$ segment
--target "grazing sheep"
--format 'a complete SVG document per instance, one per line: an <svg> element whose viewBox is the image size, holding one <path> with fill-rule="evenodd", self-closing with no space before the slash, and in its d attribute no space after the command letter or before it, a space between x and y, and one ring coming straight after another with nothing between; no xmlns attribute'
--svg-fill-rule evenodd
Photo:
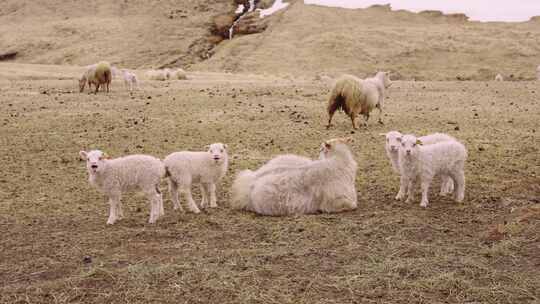
<svg viewBox="0 0 540 304"><path fill-rule="evenodd" d="M128 89L130 91L132 91L134 87L137 89L138 89L138 83L137 76L133 73L125 69L121 70L125 85Z"/></svg>
<svg viewBox="0 0 540 304"><path fill-rule="evenodd" d="M331 127L332 118L336 110L341 109L351 118L353 128L357 129L358 127L355 121L357 115L361 114L365 117L366 125L373 108L379 108L379 122L382 123L382 104L385 89L392 84L386 72L378 72L375 77L363 80L351 75L345 75L340 77L335 83L328 101L327 109L329 116L327 128Z"/></svg>
<svg viewBox="0 0 540 304"><path fill-rule="evenodd" d="M418 180L421 186L422 194L421 207L427 207L428 203L428 192L431 181L437 175L447 175L451 177L454 183L454 198L457 202L461 202L464 198L465 184L464 165L467 158L467 151L464 145L455 140L446 141L424 146L421 140L412 135L404 135L401 140L401 145L399 149L399 159L400 171L403 177L402 181L408 185L408 195L407 202L412 201L414 192L413 189L414 183Z"/></svg>
<svg viewBox="0 0 540 304"><path fill-rule="evenodd" d="M109 92L109 86L111 82L112 78L112 74L110 64L107 62L100 62L100 63L93 65L88 66L86 71L81 77L79 81L80 91L82 93L87 82L90 88L91 84L95 85L95 94L97 94L99 88L102 84L106 86L106 91Z"/></svg>
<svg viewBox="0 0 540 304"><path fill-rule="evenodd" d="M504 81L504 79L502 75L501 74L497 74L495 78L495 81Z"/></svg>
<svg viewBox="0 0 540 304"><path fill-rule="evenodd" d="M178 197L178 190L184 194L190 211L196 213L200 212L191 195L191 185L199 182L202 196L201 208L205 208L208 202L212 208L217 207L216 192L216 184L226 173L228 166L228 162L227 145L220 143L215 143L207 147L207 152L192 152L188 151L176 152L169 155L164 159L165 166L169 180L169 189L174 205L174 209L182 209Z"/></svg>
<svg viewBox="0 0 540 304"><path fill-rule="evenodd" d="M390 131L388 132L379 134L386 137L385 150L387 155L391 163L393 170L401 176L400 170L398 150L401 145L403 134L398 131ZM434 133L419 138L424 145L428 145L443 141L456 140L454 137L441 133ZM441 184L440 195L444 196L449 193L453 193L454 185L452 179L448 176L442 176ZM395 199L401 199L407 191L407 185L400 181L400 189Z"/></svg>
<svg viewBox="0 0 540 304"><path fill-rule="evenodd" d="M121 203L121 193L130 190L134 188L138 188L146 194L151 207L149 223L154 223L160 216L164 215L162 196L159 188L160 180L165 174L165 169L162 162L158 159L154 157L146 155L132 155L114 159L110 159L101 151L97 150L88 151L80 151L80 157L86 161L90 184L108 197L110 206L110 212L107 224L113 224L119 219L123 218L123 213Z"/></svg>
<svg viewBox="0 0 540 304"><path fill-rule="evenodd" d="M350 138L326 140L321 146L322 159L313 161L299 156L291 155L279 156L255 171L247 170L241 171L237 176L232 187L232 208L247 210L260 214L275 216L297 214L309 214L319 212L333 213L357 209L357 196L355 186L355 181L357 165L347 144L351 142Z"/></svg>

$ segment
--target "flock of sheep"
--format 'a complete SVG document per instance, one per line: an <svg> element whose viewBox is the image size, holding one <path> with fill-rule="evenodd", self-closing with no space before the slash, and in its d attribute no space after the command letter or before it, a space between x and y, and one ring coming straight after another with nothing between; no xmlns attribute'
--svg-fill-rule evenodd
<svg viewBox="0 0 540 304"><path fill-rule="evenodd" d="M109 92L109 87L113 77L121 76L127 89L131 91L139 88L139 82L136 74L126 69L118 69L107 62L103 61L96 64L87 66L86 69L79 80L79 88L82 93L87 84L90 90L93 84L95 88L96 95L100 86L104 86L106 88L106 92ZM152 70L148 71L147 74L148 78L152 80L158 80L163 81L171 79L186 80L187 76L184 70L180 69L167 69Z"/></svg>
<svg viewBox="0 0 540 304"><path fill-rule="evenodd" d="M350 137L327 140L321 144L319 159L313 159L291 154L277 156L255 171L249 170L240 171L233 182L231 206L235 209L246 210L260 214L274 216L323 212L332 213L357 209L356 175L357 164L349 145L352 141ZM149 222L154 223L164 214L163 199L159 186L162 179L167 178L169 191L175 209L182 209L178 195L183 193L189 212L200 213L200 208L217 207L216 185L226 174L228 167L228 146L222 143L215 143L208 146L206 151L194 152L188 151L174 152L163 160L147 155L133 155L112 159L100 150L80 151L80 156L86 163L90 183L109 198L110 210L107 224L113 224L123 217L121 198L123 192L136 188L144 191L151 206ZM467 157L467 148L456 139L446 134L436 133L420 137L395 131L383 134L386 138L385 149L394 171L400 175L400 187L395 199L400 200L407 196L407 202L413 201L415 191L419 186L422 196L420 205L427 208L429 188L435 176L440 176L442 181L440 195L452 194L455 201L460 202L464 199L465 187L464 167ZM327 104L328 128L336 110L341 109L351 118L353 128L358 128L355 117L360 114L365 117L366 124L373 109L378 108L380 124L385 90L392 85L387 72L378 72L374 78L361 79L348 75L341 76L335 83ZM109 85L112 70L107 63L101 63L89 67L81 79L81 91L83 82L96 85L96 92L101 84ZM166 70L151 71L151 79L161 80L165 77L179 77ZM199 184L202 198L198 207L191 193L192 184ZM126 82L135 80L126 71L122 71Z"/></svg>

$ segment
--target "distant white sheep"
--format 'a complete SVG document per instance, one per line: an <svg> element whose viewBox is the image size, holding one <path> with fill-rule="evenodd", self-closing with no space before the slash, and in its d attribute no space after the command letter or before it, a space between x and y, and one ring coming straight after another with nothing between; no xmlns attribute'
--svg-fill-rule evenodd
<svg viewBox="0 0 540 304"><path fill-rule="evenodd" d="M184 70L179 68L180 69L172 70L170 73L171 80L172 79L181 80L185 80L187 79L187 75L185 71Z"/></svg>
<svg viewBox="0 0 540 304"><path fill-rule="evenodd" d="M303 157L292 155L279 156L255 171L247 170L241 171L237 176L232 187L232 208L247 210L260 214L273 216L322 212L331 213L357 209L357 196L355 186L355 181L357 165L347 145L351 140L350 138L328 140L321 145L321 159L313 161Z"/></svg>
<svg viewBox="0 0 540 304"><path fill-rule="evenodd" d="M504 79L502 75L501 74L497 74L495 78L495 81L504 81Z"/></svg>
<svg viewBox="0 0 540 304"><path fill-rule="evenodd" d="M187 201L188 208L191 212L198 213L201 212L195 203L191 194L191 186L194 182L200 184L202 199L200 204L201 208L205 208L208 203L212 208L217 207L216 190L216 185L226 173L228 168L228 158L227 145L220 143L214 143L207 147L209 149L204 152L192 152L188 151L176 152L169 155L164 159L164 163L169 181L169 191L174 204L174 209L182 209L178 197L178 190L184 194Z"/></svg>
<svg viewBox="0 0 540 304"><path fill-rule="evenodd" d="M164 81L170 79L171 77L171 71L168 69L161 69L157 70L151 70L146 73L147 77L152 80Z"/></svg>
<svg viewBox="0 0 540 304"><path fill-rule="evenodd" d="M434 176L439 175L449 175L452 179L454 183L454 198L457 202L461 202L464 198L465 184L464 165L467 158L467 151L464 145L459 142L454 140L446 141L424 146L421 140L412 135L404 135L401 140L401 145L399 149L399 159L400 171L403 177L402 181L408 184L408 195L407 202L412 201L414 193L414 184L419 181L422 193L421 206L426 208L428 204L428 195L429 187Z"/></svg>
<svg viewBox="0 0 540 304"><path fill-rule="evenodd" d="M327 128L332 126L331 121L336 110L341 109L350 117L353 128L357 129L358 127L355 121L357 115L362 114L365 119L366 125L373 108L379 108L379 122L382 123L382 109L385 89L391 86L391 82L386 72L378 72L375 77L369 78L363 80L351 75L345 75L340 77L335 83L328 101L327 110L329 116Z"/></svg>
<svg viewBox="0 0 540 304"><path fill-rule="evenodd" d="M401 145L403 134L398 131L389 131L389 132L379 134L386 137L385 150L387 155L391 163L393 170L403 178L400 171L399 158L399 148ZM442 133L435 133L418 138L424 145L428 145L440 142L452 140L457 140L453 137ZM448 176L444 175L441 179L441 184L440 195L444 196L445 195L453 192L454 186L452 179ZM407 185L400 181L400 189L395 199L401 199L407 192Z"/></svg>
<svg viewBox="0 0 540 304"><path fill-rule="evenodd" d="M90 88L92 84L95 85L95 95L98 91L101 84L106 86L106 91L109 92L109 86L111 82L112 78L112 74L110 64L107 62L100 62L100 63L88 66L86 70L79 80L80 93L81 91L82 93L87 82Z"/></svg>
<svg viewBox="0 0 540 304"><path fill-rule="evenodd" d="M80 151L80 157L86 162L90 185L91 184L108 197L110 206L110 212L107 224L113 224L119 219L123 218L123 214L121 202L121 196L123 192L130 190L134 188L138 188L146 194L151 207L149 223L154 223L160 216L164 215L162 196L159 188L160 180L165 174L165 169L162 162L158 159L154 157L146 155L132 155L114 159L108 159L106 155L101 151L97 150L88 151Z"/></svg>
<svg viewBox="0 0 540 304"><path fill-rule="evenodd" d="M134 87L135 88L138 89L138 81L137 77L134 73L129 71L125 69L122 69L121 72L122 72L122 76L124 80L124 83L126 87L130 91L132 91Z"/></svg>

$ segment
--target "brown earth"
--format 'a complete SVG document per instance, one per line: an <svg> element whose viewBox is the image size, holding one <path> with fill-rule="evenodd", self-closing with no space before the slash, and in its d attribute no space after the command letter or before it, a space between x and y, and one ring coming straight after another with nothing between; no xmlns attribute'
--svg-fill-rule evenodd
<svg viewBox="0 0 540 304"><path fill-rule="evenodd" d="M299 76L324 74L334 77L343 73L352 73L361 76L370 75L377 70L391 70L395 79L414 80L491 80L499 73L509 80L529 80L535 78L535 68L540 62L540 22L535 18L528 22L516 23L492 22L468 22L466 16L458 14L446 15L436 11L427 11L417 14L404 11L390 11L387 6L355 10L304 5L302 1L292 1L288 8L259 21L257 11L237 25L234 40L221 40L228 37L228 29L234 20L234 13L238 0L148 1L137 0L127 1L71 1L47 0L38 5L28 0L6 0L0 7L0 53L18 50L17 61L28 63L87 65L102 60L107 60L121 67L144 68L167 66L179 66L195 71L201 70ZM261 1L258 6L265 7L269 5L268 1ZM248 36L241 33L262 32Z"/></svg>
<svg viewBox="0 0 540 304"><path fill-rule="evenodd" d="M82 72L80 67L1 63L0 68L0 204L0 303L537 303L540 296L540 234L540 166L539 149L540 91L537 82L394 82L385 101L385 126L374 123L352 134L348 118L337 113L334 128L326 131L324 110L329 84L307 78L284 78L266 75L189 72L187 81L149 81L142 78L141 90L129 94L118 80L113 81L110 94L78 94L75 79ZM123 196L126 218L113 226L105 225L108 210L104 197L88 185L85 164L77 156L80 149L100 148L114 157L132 153L148 153L162 158L171 152L186 149L197 150L219 140L230 146L230 170L218 188L218 208L195 215L173 211L169 196L165 194L165 216L155 225L147 224L149 208L142 194L132 193ZM256 167L279 153L294 153L315 158L322 140L351 134L356 142L351 146L359 165L357 180L359 209L347 213L275 218L258 216L229 209L230 185L237 170ZM467 187L465 200L461 205L432 193L429 208L394 201L399 182L384 154L384 139L378 134L393 129L422 134L438 131L447 132L465 143L470 152L466 167Z"/></svg>

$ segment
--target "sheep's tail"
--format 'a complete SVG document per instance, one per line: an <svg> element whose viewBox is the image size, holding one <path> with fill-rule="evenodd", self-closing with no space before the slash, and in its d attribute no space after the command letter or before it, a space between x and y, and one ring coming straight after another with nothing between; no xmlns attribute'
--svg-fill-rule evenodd
<svg viewBox="0 0 540 304"><path fill-rule="evenodd" d="M255 180L256 175L254 171L248 170L243 170L237 174L232 186L232 198L231 207L234 209L245 209L249 206L251 188Z"/></svg>
<svg viewBox="0 0 540 304"><path fill-rule="evenodd" d="M329 98L327 111L331 115L337 110L342 110L348 115L350 115L352 109L349 108L348 99L350 99L349 102L353 100L359 88L358 85L357 80L351 76L345 75L337 80L331 92L330 98Z"/></svg>

